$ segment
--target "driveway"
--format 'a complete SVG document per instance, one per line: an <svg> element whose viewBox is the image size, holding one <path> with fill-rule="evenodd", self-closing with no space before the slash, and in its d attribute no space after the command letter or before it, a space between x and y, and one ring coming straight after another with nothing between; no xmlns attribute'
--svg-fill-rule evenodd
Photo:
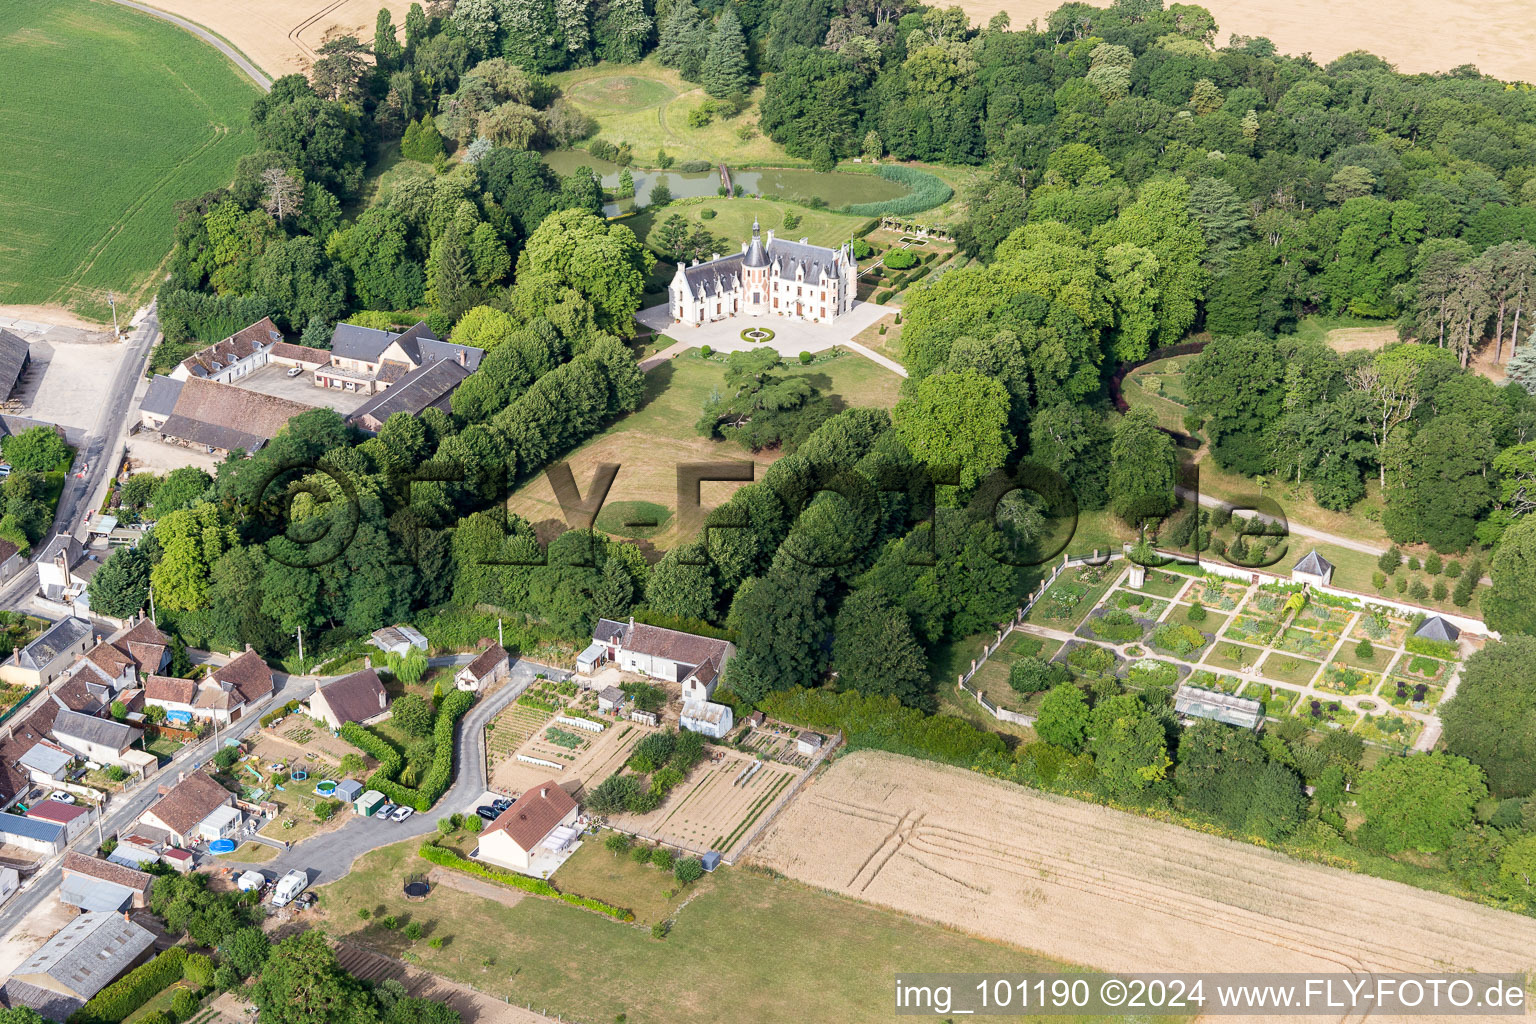
<svg viewBox="0 0 1536 1024"><path fill-rule="evenodd" d="M814 323L772 316L735 316L694 326L673 322L669 304L663 303L640 311L635 317L638 322L656 332L676 339L681 347L674 346L646 361L668 358L687 349L707 344L720 352L747 351L767 345L775 349L787 360L794 360L802 351L819 352L837 345L853 347L884 365L888 362L860 346L849 346L852 339L884 316L898 312L899 308L868 302L856 302L851 310L830 323ZM775 336L771 341L758 343L743 341L740 336L741 331L754 327L772 330ZM904 374L896 363L888 367ZM642 369L650 369L651 365L642 364Z"/></svg>
<svg viewBox="0 0 1536 1024"><path fill-rule="evenodd" d="M457 732L455 747L456 774L452 786L429 812L414 814L403 823L355 816L340 829L301 843L266 862L246 865L223 858L198 857L200 865L213 861L233 869L250 868L278 877L293 869L305 870L312 886L334 881L348 873L355 859L373 849L435 832L438 818L455 813L472 812L476 801L488 787L484 727L493 717L513 701L539 673L557 681L566 679L571 673L546 665L519 659L512 664L509 681L488 698L478 701L463 719ZM432 659L435 664L467 663L469 654L449 659ZM283 700L292 698L285 692Z"/></svg>

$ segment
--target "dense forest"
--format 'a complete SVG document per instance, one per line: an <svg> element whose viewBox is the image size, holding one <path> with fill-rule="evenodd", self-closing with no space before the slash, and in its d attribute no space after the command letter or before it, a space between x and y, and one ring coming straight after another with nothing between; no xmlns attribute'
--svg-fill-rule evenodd
<svg viewBox="0 0 1536 1024"><path fill-rule="evenodd" d="M338 319L381 326L417 320L489 354L443 412L395 417L366 439L326 409L301 415L255 457L127 484L123 505L157 522L145 544L115 554L91 585L97 608L126 615L153 589L159 611L187 644L291 656L299 629L310 653L343 651L380 625L489 608L509 619L514 640L582 640L598 616L635 616L736 638L724 699L847 730L852 738L1129 805L1178 810L1240 834L1317 850L1441 854L1435 884L1497 900L1529 897L1536 845L1534 641L1536 615L1536 347L1529 343L1536 264L1536 94L1467 69L1407 77L1363 53L1322 66L1252 38L1217 46L1217 24L1203 7L1146 0L1059 8L1040 26L970 25L961 13L896 1L466 0L412 7L401 32L382 11L375 39L327 42L309 75L282 77L250 113L262 150L243 159L230 186L182 202L160 313L167 337L157 368L266 314L304 344L324 348ZM603 188L591 170L552 174L538 150L582 144L622 164L652 160L597 129L546 77L556 71L646 58L701 84L721 118L750 117L791 157L825 169L848 157L977 167L954 232L970 262L907 293L901 354L910 373L893 412L812 405L823 421L757 437L794 436L766 474L711 512L699 538L661 554L581 529L547 538L503 507L509 491L643 401L644 381L629 341L656 257L620 222L602 218ZM1178 731L1164 686L1112 693L1053 675L1036 742L1017 748L941 714L929 662L945 644L994 629L1034 585L1055 524L1077 510L1103 510L1151 536L1200 530L1174 494L1180 459L1175 439L1146 414L1116 412L1108 383L1115 368L1193 336L1206 343L1190 365L1187 429L1225 470L1305 484L1323 509L1352 510L1374 489L1391 538L1481 560L1491 578L1480 609L1505 637L1468 663L1462 694L1444 709L1449 753L1366 766L1356 737L1312 743L1301 729L1238 738L1220 727ZM1319 312L1395 323L1401 343L1342 354L1293 330ZM370 155L394 140L414 163L381 179L370 175ZM762 388L771 369L736 362L731 387ZM1346 814L1345 785L1359 783L1365 825Z"/></svg>

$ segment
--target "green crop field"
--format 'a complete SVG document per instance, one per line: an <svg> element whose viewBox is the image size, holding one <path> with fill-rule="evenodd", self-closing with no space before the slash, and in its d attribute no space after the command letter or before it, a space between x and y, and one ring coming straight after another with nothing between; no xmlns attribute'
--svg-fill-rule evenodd
<svg viewBox="0 0 1536 1024"><path fill-rule="evenodd" d="M0 171L0 220L6 226L0 252L0 303L61 305L98 320L107 317L106 291L115 290L132 307L148 293L171 244L174 201L197 196L230 180L236 160L254 145L245 117L257 88L217 51L170 24L100 0L53 0L46 4L0 4L0 124L5 125L6 157Z"/></svg>

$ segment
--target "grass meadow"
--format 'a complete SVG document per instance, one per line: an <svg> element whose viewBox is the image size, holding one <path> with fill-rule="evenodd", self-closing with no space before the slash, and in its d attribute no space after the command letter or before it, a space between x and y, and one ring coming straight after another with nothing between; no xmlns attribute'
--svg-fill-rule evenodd
<svg viewBox="0 0 1536 1024"><path fill-rule="evenodd" d="M114 290L129 313L147 295L172 243L173 202L198 195L229 181L237 158L254 147L245 116L257 89L217 51L172 25L100 0L54 0L46 4L0 4L0 122L6 126L6 155L0 170L0 219L5 225L5 243L0 248L0 303L60 305L92 319L108 319L107 291Z"/></svg>

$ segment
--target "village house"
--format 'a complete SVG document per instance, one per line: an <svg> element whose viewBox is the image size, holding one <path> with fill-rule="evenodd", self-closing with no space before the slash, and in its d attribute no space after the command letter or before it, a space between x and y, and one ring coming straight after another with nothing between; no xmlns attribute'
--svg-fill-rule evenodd
<svg viewBox="0 0 1536 1024"><path fill-rule="evenodd" d="M729 642L635 622L632 617L627 623L601 618L594 631L594 640L578 657L577 672L587 676L606 663L612 662L621 670L682 684L682 699L706 701L713 696L726 663L735 652L735 645Z"/></svg>
<svg viewBox="0 0 1536 1024"><path fill-rule="evenodd" d="M59 533L49 539L35 557L38 574L38 594L47 601L57 604L68 604L88 583L94 569L81 570L85 562L84 549L80 542L68 533Z"/></svg>
<svg viewBox="0 0 1536 1024"><path fill-rule="evenodd" d="M488 863L538 877L547 877L573 852L578 836L575 824L579 811L576 801L553 779L528 790L486 827L480 836L478 858Z"/></svg>
<svg viewBox="0 0 1536 1024"><path fill-rule="evenodd" d="M157 762L154 756L142 751L131 752L131 747L143 737L142 729L109 719L67 710L58 713L54 720L51 736L60 746L86 759L118 766L138 775ZM129 753L136 753L143 756L133 757Z"/></svg>
<svg viewBox="0 0 1536 1024"><path fill-rule="evenodd" d="M168 845L186 848L204 837L199 827L212 816L218 815L215 831L221 835L228 830L221 822L230 815L220 809L229 808L238 817L234 795L205 773L195 772L180 779L172 786L160 785L158 792L162 795L140 817L138 832L145 826L164 831Z"/></svg>
<svg viewBox="0 0 1536 1024"><path fill-rule="evenodd" d="M224 725L237 721L251 708L272 694L274 687L272 669L248 644L247 649L228 663L217 668L199 680L152 675L146 677L143 696L145 705L162 707L166 712L168 721L181 725L204 721Z"/></svg>
<svg viewBox="0 0 1536 1024"><path fill-rule="evenodd" d="M157 374L152 377L149 387L140 403L140 425L146 429L158 431L173 412L185 381L162 374Z"/></svg>
<svg viewBox="0 0 1536 1024"><path fill-rule="evenodd" d="M485 638L480 641L482 650L473 660L459 671L455 678L456 689L470 691L478 691L491 686L507 677L510 671L510 656L502 645Z"/></svg>
<svg viewBox="0 0 1536 1024"><path fill-rule="evenodd" d="M672 319L692 326L733 316L772 316L814 322L832 322L852 308L857 288L858 266L847 243L837 250L809 244L805 237L795 243L775 238L771 229L764 243L759 224L754 220L751 242L742 244L742 252L688 265L680 262L668 290Z"/></svg>
<svg viewBox="0 0 1536 1024"><path fill-rule="evenodd" d="M90 912L73 919L16 968L0 993L0 1004L13 1008L25 1006L54 1021L64 1022L96 994L121 975L151 955L155 935L118 913Z"/></svg>
<svg viewBox="0 0 1536 1024"><path fill-rule="evenodd" d="M317 386L376 395L401 383L414 372L436 362L453 362L469 374L478 369L485 350L440 340L423 321L401 334L339 322L333 332L329 363L314 370L314 382Z"/></svg>
<svg viewBox="0 0 1536 1024"><path fill-rule="evenodd" d="M0 539L0 582L4 582L12 577L26 564L26 560L15 543L8 540Z"/></svg>
<svg viewBox="0 0 1536 1024"><path fill-rule="evenodd" d="M126 908L141 909L146 906L154 876L147 873L73 851L66 853L62 864L63 884L60 897L85 911L120 911Z"/></svg>
<svg viewBox="0 0 1536 1024"><path fill-rule="evenodd" d="M16 649L10 659L0 666L0 680L11 684L32 687L47 685L62 676L76 658L85 653L92 639L92 627L90 621L74 617L67 617L56 622L24 647Z"/></svg>
<svg viewBox="0 0 1536 1024"><path fill-rule="evenodd" d="M418 417L428 408L436 408L446 413L451 411L451 395L471 373L465 364L450 359L440 359L413 370L349 415L346 420L362 430L377 434L392 415L403 412Z"/></svg>
<svg viewBox="0 0 1536 1024"><path fill-rule="evenodd" d="M268 364L271 349L284 338L269 316L212 345L193 353L171 371L171 379L183 381L194 378L228 384Z"/></svg>
<svg viewBox="0 0 1536 1024"><path fill-rule="evenodd" d="M318 688L309 701L310 715L334 730L339 730L344 723L353 722L366 725L387 715L388 700L383 686L375 670L369 667L340 678Z"/></svg>
<svg viewBox="0 0 1536 1024"><path fill-rule="evenodd" d="M75 756L52 742L42 740L31 745L15 762L16 766L24 770L31 781L40 785L47 785L63 780L68 773L70 766L75 761Z"/></svg>

